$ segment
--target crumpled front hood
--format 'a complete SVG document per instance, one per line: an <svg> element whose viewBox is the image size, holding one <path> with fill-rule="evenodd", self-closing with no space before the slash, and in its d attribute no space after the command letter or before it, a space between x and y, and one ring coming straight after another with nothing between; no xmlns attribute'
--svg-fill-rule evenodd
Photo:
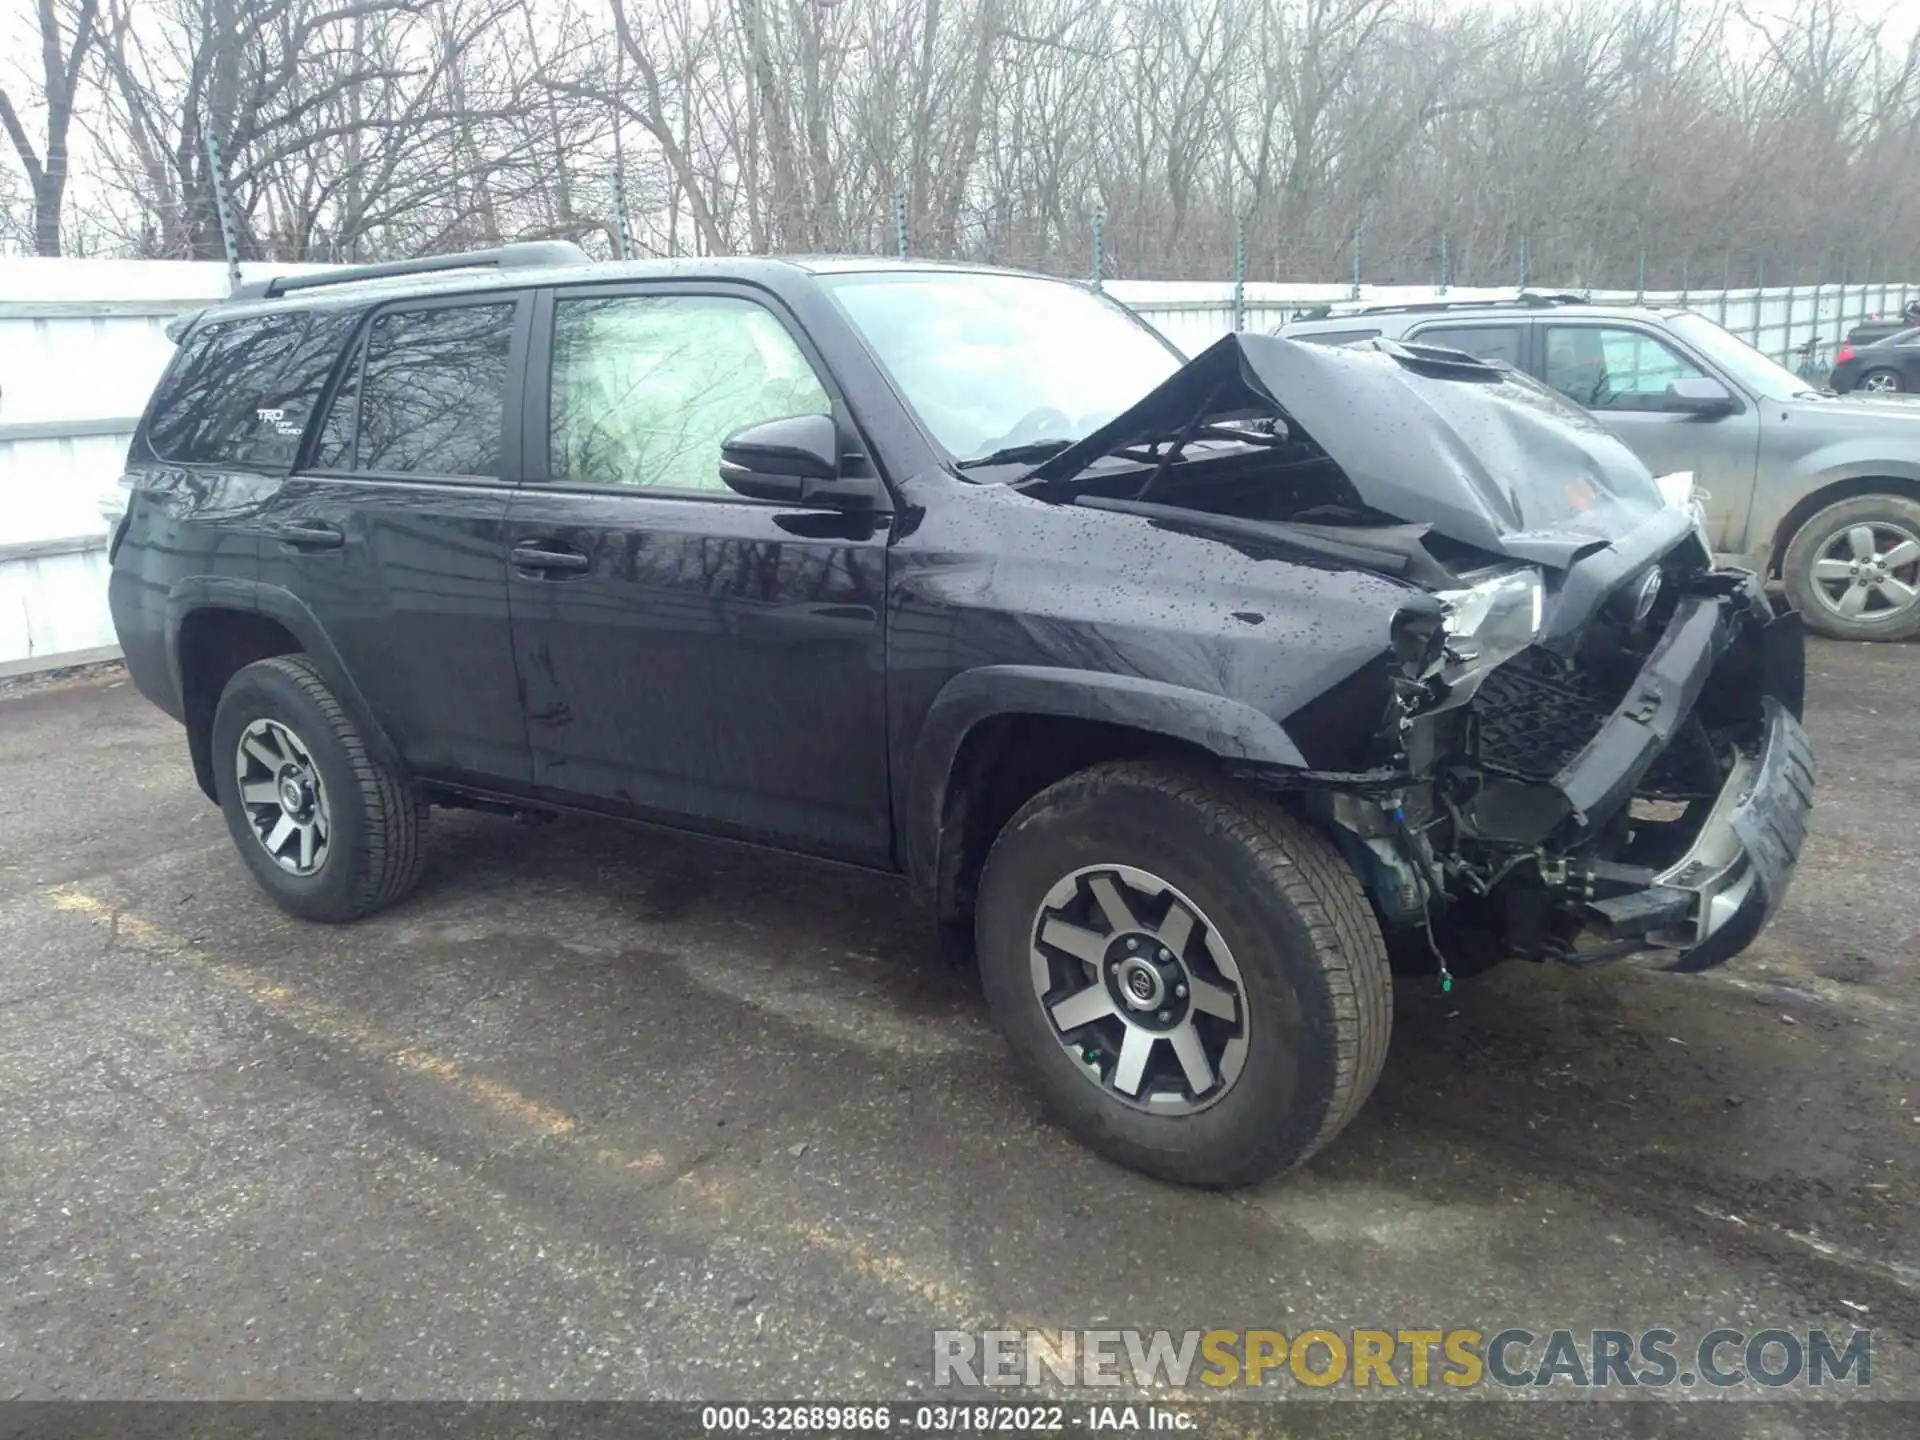
<svg viewBox="0 0 1920 1440"><path fill-rule="evenodd" d="M1213 345L1115 419L1036 468L1026 481L1065 481L1118 448L1172 438L1193 425L1278 416L1327 455L1344 473L1366 505L1403 521L1430 524L1437 533L1475 548L1560 568L1584 551L1622 537L1664 506L1647 468L1624 444L1578 409L1529 377L1427 348L1378 341L1372 348L1330 347L1259 335L1230 335ZM1155 497L1175 502L1177 466Z"/></svg>

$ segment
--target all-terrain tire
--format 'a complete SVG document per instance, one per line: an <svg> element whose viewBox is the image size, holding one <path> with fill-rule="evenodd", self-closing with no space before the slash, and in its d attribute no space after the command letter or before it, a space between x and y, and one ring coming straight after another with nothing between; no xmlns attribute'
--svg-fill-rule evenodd
<svg viewBox="0 0 1920 1440"><path fill-rule="evenodd" d="M240 856L265 890L289 913L312 921L341 922L357 919L396 902L416 886L423 864L427 806L395 771L374 755L354 721L309 660L300 656L282 656L249 664L234 675L223 692L214 717L211 752L217 795ZM243 734L258 720L277 721L300 738L324 786L330 820L326 854L313 874L293 874L281 866L262 843L241 797L236 759Z"/></svg>
<svg viewBox="0 0 1920 1440"><path fill-rule="evenodd" d="M1845 534L1864 525L1885 541L1901 535L1920 539L1920 503L1899 495L1873 494L1841 501L1822 509L1805 522L1789 543L1781 563L1781 578L1789 600L1808 628L1835 639L1897 641L1920 635L1920 603L1900 608L1876 607L1853 619L1838 613L1828 593L1821 593L1814 567ZM1895 578L1908 587L1920 584L1920 568L1910 564L1895 572Z"/></svg>
<svg viewBox="0 0 1920 1440"><path fill-rule="evenodd" d="M977 945L986 996L1014 1056L1051 1114L1088 1146L1121 1164L1176 1182L1221 1187L1251 1184L1300 1164L1333 1139L1365 1103L1382 1069L1391 1027L1391 978L1381 931L1353 872L1329 840L1267 799L1200 768L1131 761L1100 765L1059 781L1023 806L997 838L985 865L976 912ZM1064 1043L1037 992L1031 958L1042 902L1067 876L1108 864L1148 872L1190 899L1225 943L1239 971L1248 1044L1239 1077L1209 1106L1179 1115L1153 1114L1105 1087Z"/></svg>

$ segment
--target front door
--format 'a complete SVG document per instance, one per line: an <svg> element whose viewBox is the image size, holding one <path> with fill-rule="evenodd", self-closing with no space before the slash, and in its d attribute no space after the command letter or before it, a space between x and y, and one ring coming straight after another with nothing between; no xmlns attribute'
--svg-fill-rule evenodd
<svg viewBox="0 0 1920 1440"><path fill-rule="evenodd" d="M609 811L790 844L859 862L884 863L891 848L886 752L883 605L888 519L748 500L725 487L718 474L720 440L742 426L798 413L834 413L851 440L852 424L786 320L749 292L632 286L543 296L531 373L550 376L550 388L529 407L527 476L508 513L510 607L537 789Z"/></svg>
<svg viewBox="0 0 1920 1440"><path fill-rule="evenodd" d="M518 404L507 404L530 316L531 297L504 296L398 305L375 313L355 342L304 467L280 484L260 512L261 581L290 592L314 613L354 682L414 773L433 778L525 784L530 767L508 626L505 521L519 447Z"/></svg>
<svg viewBox="0 0 1920 1440"><path fill-rule="evenodd" d="M1638 454L1655 476L1691 471L1702 500L1710 542L1717 552L1738 548L1743 539L1758 459L1760 419L1756 405L1722 377L1710 373L1664 337L1629 323L1557 321L1544 326L1544 380L1588 411ZM1733 413L1703 415L1676 410L1667 395L1668 387L1677 379L1722 378L1739 405Z"/></svg>

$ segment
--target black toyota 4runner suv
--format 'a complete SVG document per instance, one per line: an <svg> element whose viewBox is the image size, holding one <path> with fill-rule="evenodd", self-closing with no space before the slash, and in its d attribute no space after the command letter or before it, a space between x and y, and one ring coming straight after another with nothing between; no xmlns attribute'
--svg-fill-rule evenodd
<svg viewBox="0 0 1920 1440"><path fill-rule="evenodd" d="M1693 971L1738 954L1780 904L1805 833L1813 765L1800 725L1802 633L1746 571L1713 569L1693 511L1604 430L1533 380L1454 351L1383 341L1359 350L1230 335L1188 363L1126 310L1081 285L988 270L863 260L600 264L547 244L255 284L189 321L130 450L129 506L112 542L111 607L134 683L186 727L191 765L257 880L294 915L343 922L399 900L419 877L430 805L594 813L730 837L904 875L958 948L977 956L991 1008L1034 1088L1084 1141L1122 1162L1185 1182L1246 1183L1303 1161L1355 1115L1379 1074L1390 1028L1390 948L1439 972L1501 954L1584 966L1640 952Z"/></svg>

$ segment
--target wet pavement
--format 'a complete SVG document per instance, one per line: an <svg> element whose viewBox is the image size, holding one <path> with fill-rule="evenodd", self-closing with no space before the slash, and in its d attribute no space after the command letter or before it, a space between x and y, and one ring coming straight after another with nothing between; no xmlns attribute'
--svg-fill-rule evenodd
<svg viewBox="0 0 1920 1440"><path fill-rule="evenodd" d="M1047 1125L1006 1064L974 983L936 961L932 933L893 881L731 846L570 819L544 826L436 811L430 871L415 897L351 928L310 927L281 915L252 884L190 776L182 734L111 670L0 695L0 1397L395 1397L916 1398L931 1390L933 1330L1043 1327L1621 1329L1872 1328L1875 1394L1920 1397L1920 974L1920 737L1913 726L1920 648L1817 645L1811 656L1809 723L1822 763L1814 834L1786 908L1748 956L1707 977L1504 966L1443 996L1429 979L1401 982L1387 1072L1362 1118L1303 1172L1233 1196L1183 1191L1108 1166ZM1693 1406L1726 1435L1839 1434L1842 1406ZM1914 1434L1913 1410L1844 1406L1847 1433ZM1641 1406L1610 1405L1602 1418L1622 1433L1662 1433ZM1526 1434L1557 1434L1575 1406L1533 1412Z"/></svg>

